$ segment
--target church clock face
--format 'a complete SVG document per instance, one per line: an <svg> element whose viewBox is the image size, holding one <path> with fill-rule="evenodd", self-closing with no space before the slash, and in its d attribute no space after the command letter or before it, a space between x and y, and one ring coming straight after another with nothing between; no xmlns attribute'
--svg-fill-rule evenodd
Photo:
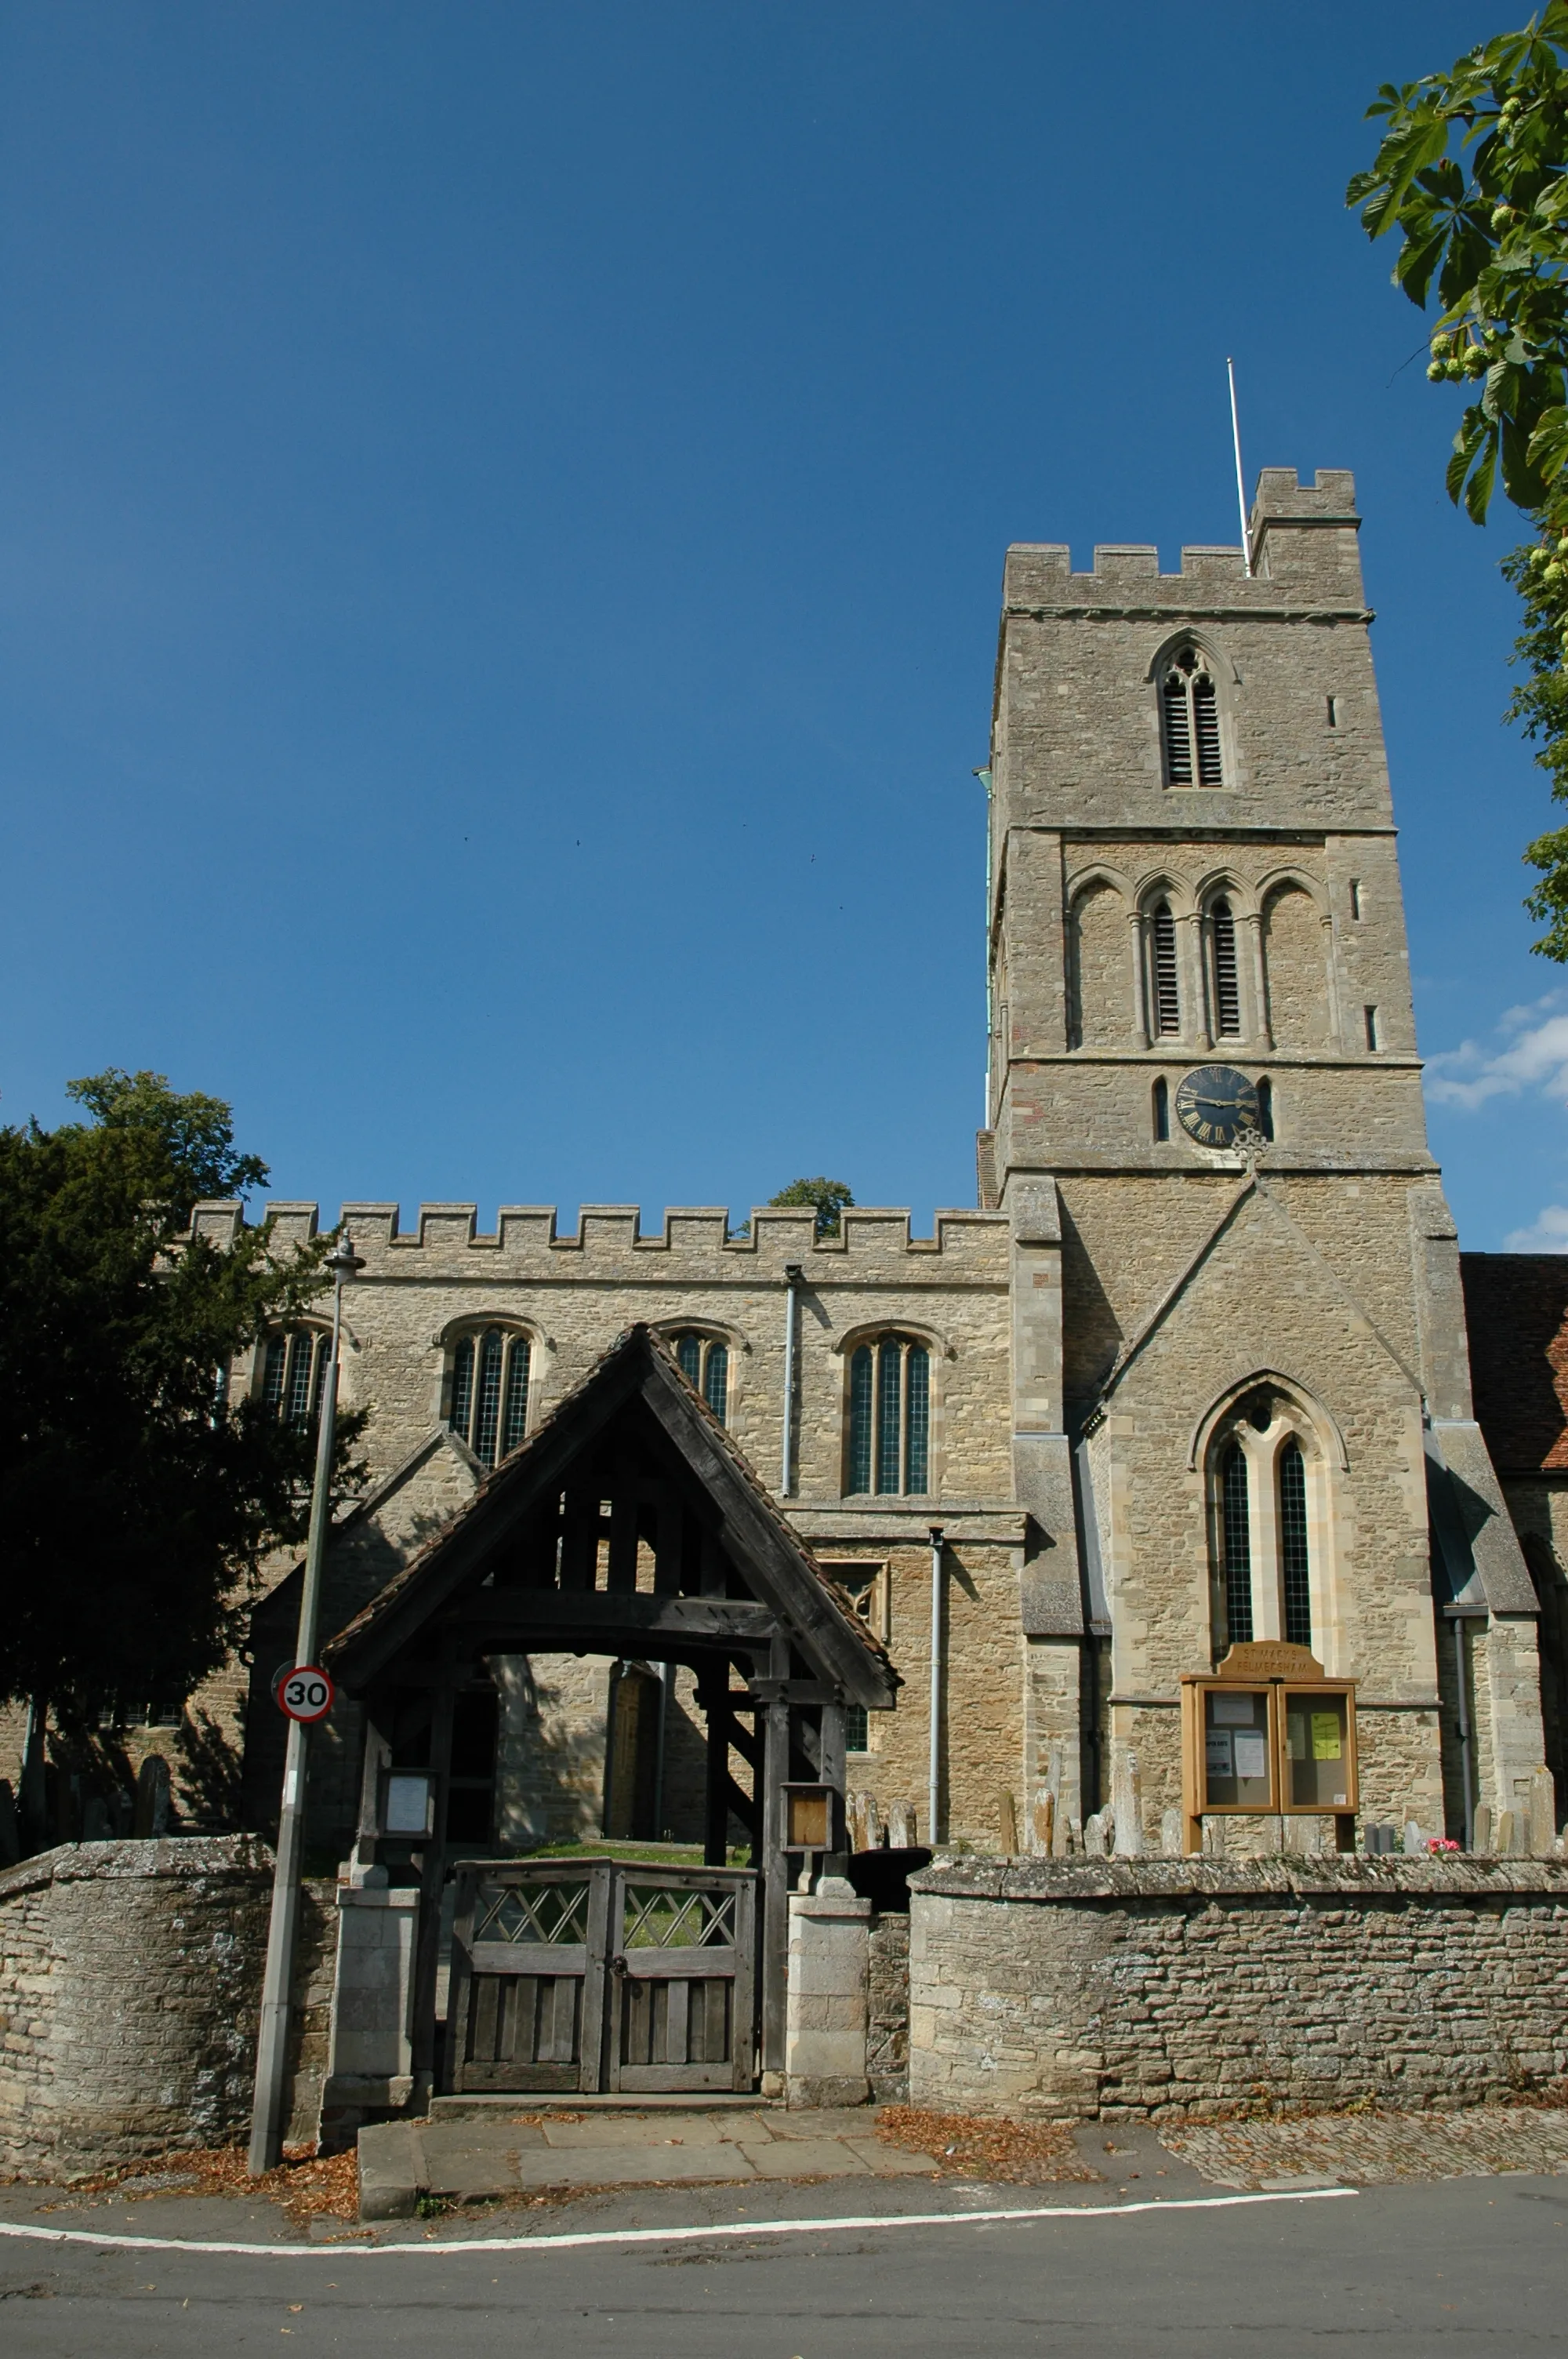
<svg viewBox="0 0 1568 2359"><path fill-rule="evenodd" d="M1183 1078L1175 1093L1175 1111L1184 1129L1201 1146L1223 1149L1233 1146L1240 1130L1260 1130L1260 1111L1257 1090L1245 1074L1230 1065L1214 1064L1198 1067Z"/></svg>

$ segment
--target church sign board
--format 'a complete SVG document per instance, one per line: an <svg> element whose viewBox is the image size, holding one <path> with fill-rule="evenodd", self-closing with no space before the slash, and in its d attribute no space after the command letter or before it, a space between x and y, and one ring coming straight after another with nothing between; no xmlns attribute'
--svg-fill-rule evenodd
<svg viewBox="0 0 1568 2359"><path fill-rule="evenodd" d="M1341 1843L1350 1835L1358 1805L1354 1680L1329 1680L1308 1648L1282 1641L1234 1644L1214 1673L1184 1675L1182 1681L1183 1738L1183 1809L1185 1849L1199 1852L1205 1815L1325 1815L1336 1818Z"/></svg>

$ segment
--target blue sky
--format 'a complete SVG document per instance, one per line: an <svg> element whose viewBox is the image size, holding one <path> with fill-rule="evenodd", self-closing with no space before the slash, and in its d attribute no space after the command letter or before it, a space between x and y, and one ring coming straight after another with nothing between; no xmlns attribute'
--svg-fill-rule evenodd
<svg viewBox="0 0 1568 2359"><path fill-rule="evenodd" d="M842 1176L866 1203L968 1204L983 1074L982 762L1002 550L1011 539L1180 543L1236 538L1222 364L1237 354L1248 463L1354 468L1399 812L1422 1049L1438 1057L1432 1126L1466 1244L1568 1238L1568 976L1530 955L1519 851L1550 810L1527 749L1499 727L1514 609L1496 570L1510 524L1479 534L1449 506L1440 478L1458 399L1424 383L1422 323L1340 203L1344 180L1371 152L1366 102L1514 18L1443 0L1087 8L1049 0L747 6L696 0L235 5L36 0L0 14L0 570L5 842L0 1112L59 1119L66 1078L117 1062L227 1096L283 1196L531 1202L729 1202L738 1212L802 1171Z"/></svg>

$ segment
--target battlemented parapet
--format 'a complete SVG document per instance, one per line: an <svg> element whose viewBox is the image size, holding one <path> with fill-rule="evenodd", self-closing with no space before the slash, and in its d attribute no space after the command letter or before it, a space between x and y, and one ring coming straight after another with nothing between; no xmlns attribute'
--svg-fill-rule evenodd
<svg viewBox="0 0 1568 2359"><path fill-rule="evenodd" d="M1075 571L1068 545L1018 543L1008 548L1004 567L1003 614L1067 614L1087 611L1223 605L1241 616L1331 609L1345 619L1367 620L1357 543L1359 522L1350 471L1323 469L1312 484L1301 484L1293 469L1262 470L1248 526L1253 569L1249 578L1239 545L1184 545L1177 571L1162 571L1157 546L1150 544L1097 544L1090 571Z"/></svg>
<svg viewBox="0 0 1568 2359"><path fill-rule="evenodd" d="M612 1277L635 1262L639 1275L782 1283L788 1264L798 1264L827 1284L895 1269L925 1274L938 1263L943 1278L1006 1278L1006 1225L1001 1215L968 1210L940 1210L930 1238L914 1236L910 1212L905 1209L851 1208L843 1214L839 1235L816 1239L811 1210L762 1208L752 1213L749 1232L732 1233L725 1207L670 1207L657 1231L644 1232L635 1205L583 1205L576 1229L562 1233L555 1207L503 1206L492 1232L481 1231L475 1203L422 1203L413 1228L403 1231L397 1204L351 1201L340 1213L372 1275L406 1267L416 1256L445 1263L472 1256L498 1259L508 1276ZM278 1244L306 1244L320 1231L320 1207L315 1203L279 1201L265 1210ZM195 1207L192 1230L221 1247L233 1243L243 1223L243 1207L236 1201L209 1201Z"/></svg>

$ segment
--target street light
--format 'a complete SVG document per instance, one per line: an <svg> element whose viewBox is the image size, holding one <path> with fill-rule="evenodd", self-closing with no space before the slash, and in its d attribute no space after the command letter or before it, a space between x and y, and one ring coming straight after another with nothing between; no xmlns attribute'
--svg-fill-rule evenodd
<svg viewBox="0 0 1568 2359"><path fill-rule="evenodd" d="M289 1720L261 2010L248 2170L255 2177L276 2167L282 2158L285 2067L299 1904L301 1854L305 1816L308 1724L291 1716ZM329 1525L344 1284L364 1266L345 1230L325 1264L334 1279L333 1316L329 1363L323 1384L315 1473L295 1657L297 1667L312 1664L317 1643L323 1565Z"/></svg>

